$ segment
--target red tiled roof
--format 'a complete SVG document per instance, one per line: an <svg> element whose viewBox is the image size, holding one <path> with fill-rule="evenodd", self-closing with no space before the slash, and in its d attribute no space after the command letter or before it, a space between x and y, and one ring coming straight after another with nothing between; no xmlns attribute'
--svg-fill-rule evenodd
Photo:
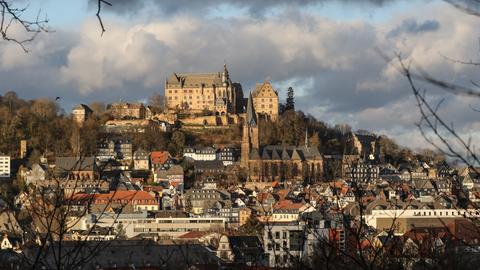
<svg viewBox="0 0 480 270"><path fill-rule="evenodd" d="M130 190L128 191L112 191L107 194L87 194L79 193L72 196L72 200L80 202L88 200L93 198L92 203L97 204L109 203L120 202L132 203L146 205L156 205L156 199L146 191L138 191Z"/></svg>
<svg viewBox="0 0 480 270"><path fill-rule="evenodd" d="M150 157L151 155L151 160L152 164L161 164L161 165L165 164L170 157L170 155L168 151L152 151Z"/></svg>
<svg viewBox="0 0 480 270"><path fill-rule="evenodd" d="M184 239L197 239L202 237L209 233L208 232L196 231L191 231L179 236L179 238Z"/></svg>

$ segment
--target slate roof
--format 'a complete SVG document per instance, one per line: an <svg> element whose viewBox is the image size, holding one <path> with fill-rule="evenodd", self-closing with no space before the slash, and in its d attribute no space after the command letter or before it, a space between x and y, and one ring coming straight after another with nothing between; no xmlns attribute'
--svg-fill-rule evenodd
<svg viewBox="0 0 480 270"><path fill-rule="evenodd" d="M250 159L253 160L300 160L323 159L317 147L311 147L299 146L299 147L288 145L289 146L277 145L266 145L259 151L252 149L250 153Z"/></svg>
<svg viewBox="0 0 480 270"><path fill-rule="evenodd" d="M92 155L92 157L81 157L83 158L75 157L57 157L55 163L55 173L58 177L66 173L69 173L73 171L94 171L96 168L95 163L95 159Z"/></svg>

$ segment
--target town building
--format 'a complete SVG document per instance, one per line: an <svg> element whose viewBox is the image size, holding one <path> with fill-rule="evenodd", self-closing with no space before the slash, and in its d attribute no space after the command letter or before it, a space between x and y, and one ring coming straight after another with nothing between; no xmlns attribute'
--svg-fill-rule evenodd
<svg viewBox="0 0 480 270"><path fill-rule="evenodd" d="M0 178L10 178L11 174L11 163L10 156L6 155L0 153Z"/></svg>
<svg viewBox="0 0 480 270"><path fill-rule="evenodd" d="M133 155L134 165L134 169L137 170L149 170L150 168L150 153L142 149L139 149L135 151Z"/></svg>
<svg viewBox="0 0 480 270"><path fill-rule="evenodd" d="M243 93L240 84L232 82L228 71L225 64L223 72L209 73L174 73L166 79L165 86L166 108L173 110L180 110L197 113L209 111L219 115L225 115L229 113L236 113L241 111L241 104L243 100Z"/></svg>
<svg viewBox="0 0 480 270"><path fill-rule="evenodd" d="M73 108L72 113L73 119L78 125L82 126L84 122L92 116L93 112L93 111L91 108L84 104L80 104Z"/></svg>
<svg viewBox="0 0 480 270"><path fill-rule="evenodd" d="M236 149L232 147L224 147L217 151L217 160L221 161L222 162L224 166L233 165L235 161L236 162L238 158L237 149Z"/></svg>
<svg viewBox="0 0 480 270"><path fill-rule="evenodd" d="M119 161L131 161L133 157L132 148L132 142L128 139L106 139L97 145L97 153L96 158L100 161L118 160Z"/></svg>
<svg viewBox="0 0 480 270"><path fill-rule="evenodd" d="M278 120L279 110L279 101L278 92L274 90L270 82L266 81L263 83L257 83L252 93L253 100L253 104L256 112L259 119L266 119L274 121Z"/></svg>
<svg viewBox="0 0 480 270"><path fill-rule="evenodd" d="M111 114L114 119L119 120L126 119L124 120L133 119L145 119L146 117L147 108L141 103L128 103L120 102L118 103L114 103L107 105L107 111Z"/></svg>
<svg viewBox="0 0 480 270"><path fill-rule="evenodd" d="M97 179L97 168L94 157L57 157L55 161L55 166L54 173L55 177L63 179L86 180Z"/></svg>
<svg viewBox="0 0 480 270"><path fill-rule="evenodd" d="M186 147L183 152L183 156L187 158L189 158L196 161L209 161L216 160L217 156L217 151L215 148L211 147L201 147L197 148L191 147Z"/></svg>

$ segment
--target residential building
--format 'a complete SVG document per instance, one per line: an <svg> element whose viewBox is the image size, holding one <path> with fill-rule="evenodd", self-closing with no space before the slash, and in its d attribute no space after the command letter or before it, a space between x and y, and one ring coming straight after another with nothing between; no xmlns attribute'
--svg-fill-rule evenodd
<svg viewBox="0 0 480 270"><path fill-rule="evenodd" d="M134 165L134 169L137 170L149 170L150 168L150 153L142 149L139 149L135 151L133 155Z"/></svg>
<svg viewBox="0 0 480 270"><path fill-rule="evenodd" d="M380 168L378 166L367 163L362 162L360 163L349 165L348 164L346 168L347 172L347 177L351 179L356 182L373 182L379 179Z"/></svg>
<svg viewBox="0 0 480 270"><path fill-rule="evenodd" d="M96 179L97 173L97 168L94 157L57 157L55 161L55 166L54 173L55 177L65 179L74 179L81 180Z"/></svg>
<svg viewBox="0 0 480 270"><path fill-rule="evenodd" d="M97 153L96 158L100 161L107 161L111 160L124 161L131 161L133 158L132 142L128 139L118 138L120 139L106 139L99 143L97 147Z"/></svg>
<svg viewBox="0 0 480 270"><path fill-rule="evenodd" d="M11 165L10 156L6 155L0 153L0 178L10 178L11 174Z"/></svg>
<svg viewBox="0 0 480 270"><path fill-rule="evenodd" d="M225 168L225 167L222 161L216 160L213 160L209 161L195 161L194 164L195 171L196 173L211 174L219 174L224 172Z"/></svg>
<svg viewBox="0 0 480 270"><path fill-rule="evenodd" d="M209 161L216 160L217 158L217 151L215 148L211 147L202 147L198 148L190 147L186 147L183 152L183 156L187 158L189 158L196 161Z"/></svg>
<svg viewBox="0 0 480 270"><path fill-rule="evenodd" d="M193 188L188 190L185 194L186 202L185 204L187 209L189 209L192 213L197 214L201 214L206 213L208 209L216 208L217 209L222 209L222 202L226 202L230 200L230 194L226 191L222 190L208 189L203 189Z"/></svg>
<svg viewBox="0 0 480 270"><path fill-rule="evenodd" d="M167 151L152 151L150 154L150 161L153 173L154 173L159 169L163 168L164 169L168 168L174 164L174 162L169 152Z"/></svg>
<svg viewBox="0 0 480 270"><path fill-rule="evenodd" d="M157 170L154 176L154 182L166 182L170 184L183 185L184 179L184 172L183 168L179 165L173 165L168 168L161 168Z"/></svg>
<svg viewBox="0 0 480 270"><path fill-rule="evenodd" d="M222 161L224 166L232 165L237 161L238 157L237 149L236 149L232 147L225 147L218 150L217 155L217 160Z"/></svg>
<svg viewBox="0 0 480 270"><path fill-rule="evenodd" d="M126 208L132 208L133 212L152 211L159 211L159 204L156 198L147 192L138 190L116 190L106 194L92 194L78 193L71 197L72 204L80 206L89 206L92 213L103 212L107 209L115 209L122 211Z"/></svg>

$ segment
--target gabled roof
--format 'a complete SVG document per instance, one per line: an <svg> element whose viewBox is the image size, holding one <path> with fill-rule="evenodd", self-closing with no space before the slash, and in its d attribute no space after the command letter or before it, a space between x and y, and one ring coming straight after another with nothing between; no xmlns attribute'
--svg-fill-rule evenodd
<svg viewBox="0 0 480 270"><path fill-rule="evenodd" d="M266 93L264 92L261 91L263 90L267 91L267 93L271 95L273 95L272 94L278 97L278 95L277 91L275 91L270 83L271 82L266 81L263 83L258 83L256 84L252 94L255 98L259 96L261 96L262 93Z"/></svg>
<svg viewBox="0 0 480 270"><path fill-rule="evenodd" d="M159 164L164 165L171 157L168 151L155 151L151 152L150 156L152 164Z"/></svg>
<svg viewBox="0 0 480 270"><path fill-rule="evenodd" d="M198 87L202 86L209 87L214 85L219 86L223 85L222 76L224 72L229 84L230 82L228 72L225 66L223 72L199 73L174 73L169 76L166 81L167 85L183 86L194 87Z"/></svg>

